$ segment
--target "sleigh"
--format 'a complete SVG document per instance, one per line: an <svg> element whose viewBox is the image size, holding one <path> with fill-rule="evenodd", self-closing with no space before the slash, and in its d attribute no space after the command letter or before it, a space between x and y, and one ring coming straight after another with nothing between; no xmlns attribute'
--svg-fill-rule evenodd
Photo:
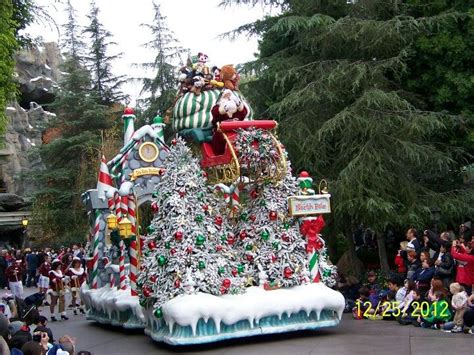
<svg viewBox="0 0 474 355"><path fill-rule="evenodd" d="M280 143L273 133L277 126L277 122L272 120L259 120L255 121L225 121L220 123L213 137L211 142L203 142L201 145L201 167L207 172L209 184L225 183L224 184L235 182L240 176L246 176L252 181L256 182L267 181L276 182L281 180L286 175L286 158ZM271 166L262 166L250 168L245 162L239 161L238 154L235 143L239 134L239 130L247 130L251 128L255 128L265 130L270 136L277 154L275 160ZM255 142L257 148L259 144Z"/></svg>

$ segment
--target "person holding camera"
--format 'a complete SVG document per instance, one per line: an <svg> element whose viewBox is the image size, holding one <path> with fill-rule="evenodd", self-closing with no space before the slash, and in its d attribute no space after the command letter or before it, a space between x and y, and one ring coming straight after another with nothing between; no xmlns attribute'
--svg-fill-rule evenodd
<svg viewBox="0 0 474 355"><path fill-rule="evenodd" d="M464 287L468 295L471 295L472 291L472 287L474 283L474 251L472 242L467 242L463 244L456 240L452 244L451 253L452 257L457 261L456 272L456 281Z"/></svg>

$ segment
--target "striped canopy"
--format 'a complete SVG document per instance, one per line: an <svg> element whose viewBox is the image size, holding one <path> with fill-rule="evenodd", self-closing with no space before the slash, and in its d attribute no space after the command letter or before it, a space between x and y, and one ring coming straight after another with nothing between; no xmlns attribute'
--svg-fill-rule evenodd
<svg viewBox="0 0 474 355"><path fill-rule="evenodd" d="M221 92L220 90L207 90L198 95L190 92L185 94L177 101L173 111L173 127L175 131L179 131L183 129L196 128L207 128L212 126L212 118L211 109L216 103ZM240 92L234 91L235 94L241 98L247 108L248 112L246 120L252 119L253 113L250 106Z"/></svg>

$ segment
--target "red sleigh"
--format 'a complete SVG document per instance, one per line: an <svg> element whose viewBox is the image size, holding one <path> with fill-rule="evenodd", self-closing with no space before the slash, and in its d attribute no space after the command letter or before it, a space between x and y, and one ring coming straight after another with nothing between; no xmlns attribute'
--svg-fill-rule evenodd
<svg viewBox="0 0 474 355"><path fill-rule="evenodd" d="M222 183L226 184L235 182L241 175L245 175L252 181L262 180L279 181L286 175L286 159L280 143L272 132L277 128L277 122L272 120L256 120L254 121L225 121L220 123L213 137L212 143L205 142L201 144L201 150L202 156L201 165L206 171L208 175L208 182L212 184ZM235 146L235 142L238 136L238 130L242 129L246 130L250 128L256 128L268 131L275 145L275 148L278 153L278 158L275 169L260 169L257 171L250 171L244 169L238 159Z"/></svg>

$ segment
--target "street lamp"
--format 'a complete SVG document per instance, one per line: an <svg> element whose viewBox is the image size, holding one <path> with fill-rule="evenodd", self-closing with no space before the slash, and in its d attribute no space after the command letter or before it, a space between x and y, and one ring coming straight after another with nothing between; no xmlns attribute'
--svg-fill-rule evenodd
<svg viewBox="0 0 474 355"><path fill-rule="evenodd" d="M24 216L21 222L23 227L23 234L22 249L25 249L28 245L28 239L27 228L29 221L26 216Z"/></svg>
<svg viewBox="0 0 474 355"><path fill-rule="evenodd" d="M120 237L123 239L127 239L131 237L133 235L132 230L132 222L126 217L125 216L118 224Z"/></svg>
<svg viewBox="0 0 474 355"><path fill-rule="evenodd" d="M438 233L438 224L441 218L441 211L440 209L436 207L432 207L430 210L432 225L433 223L433 228L434 232Z"/></svg>

